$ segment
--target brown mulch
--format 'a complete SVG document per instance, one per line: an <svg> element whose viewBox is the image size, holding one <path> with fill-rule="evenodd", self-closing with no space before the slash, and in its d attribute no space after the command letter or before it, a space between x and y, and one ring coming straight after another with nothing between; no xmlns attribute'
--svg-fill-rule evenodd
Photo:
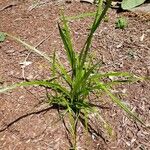
<svg viewBox="0 0 150 150"><path fill-rule="evenodd" d="M5 94L0 94L0 149L5 150L64 150L69 149L70 145L67 132L62 122L59 117L57 110L46 105L45 89L37 87L31 87L27 88L21 88ZM101 26L97 31L95 35L91 50L93 55L97 59L103 60L103 65L100 71L126 71L134 73L137 75L146 76L150 76L150 20L149 16L142 16L130 12L116 13L116 10L110 10L108 16L108 22L103 22ZM76 15L85 12L92 12L96 10L96 6L86 3L73 2L69 3L62 1L41 0L40 4L35 6L34 0L22 0L18 1L7 0L5 1L0 1L0 31L8 32L35 46L44 39L46 40L38 46L39 49L50 55L56 50L58 54L67 66L66 58L59 35L57 25L62 6L64 7L65 14L69 16ZM148 129L131 120L114 104L108 104L110 109L100 110L104 117L112 126L115 133L113 137L109 138L106 132L102 127L99 120L93 120L92 124L95 130L92 131L92 135L86 133L81 125L79 125L78 132L78 150L85 150L146 150L150 149L150 133ZM49 64L42 58L28 51L21 45L7 38L6 42L0 43L0 85L6 85L21 81L20 78L35 79L50 78ZM148 125L150 118L150 83L148 81L127 85L129 84L119 86L112 92L117 93L121 99L135 111ZM93 18L86 18L84 19L74 20L70 22L70 26L74 42L75 49L79 51L83 44L87 35ZM127 18L128 22L128 27L124 30L116 29L115 26L116 17L123 16ZM20 63L26 59L32 63L23 70ZM104 99L99 98L100 103L107 103L110 101L108 98ZM102 135L100 136L96 135L96 131Z"/></svg>

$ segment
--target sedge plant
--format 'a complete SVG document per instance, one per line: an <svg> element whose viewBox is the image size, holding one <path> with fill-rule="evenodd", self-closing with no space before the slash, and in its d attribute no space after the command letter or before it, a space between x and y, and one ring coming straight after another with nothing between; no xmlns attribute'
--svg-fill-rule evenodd
<svg viewBox="0 0 150 150"><path fill-rule="evenodd" d="M127 72L111 72L101 73L98 71L101 65L100 62L95 63L89 59L89 55L93 36L95 32L101 23L105 16L107 11L111 4L111 0L107 0L107 3L103 9L102 5L103 1L100 0L97 9L93 23L92 27L84 45L80 52L75 51L72 43L70 31L68 26L68 22L63 14L62 18L61 16L62 25L58 24L59 33L64 45L65 52L67 56L67 60L69 63L70 67L65 67L58 57L55 51L52 57L50 57L41 51L34 47L26 43L20 39L13 36L7 33L0 33L4 36L13 39L22 44L27 48L45 58L49 62L51 63L52 76L50 79L40 80L26 81L18 83L5 87L0 87L0 93L3 93L12 89L23 86L23 87L28 86L41 86L50 89L48 95L48 100L50 105L56 105L60 107L64 110L63 116L68 115L70 123L70 132L72 136L72 141L73 145L72 149L77 149L77 139L76 141L78 124L80 121L87 130L88 128L88 121L90 113L98 113L98 108L94 105L93 105L89 99L89 97L93 92L97 91L103 92L110 97L112 101L134 119L138 121L143 124L144 124L135 113L133 113L129 107L114 95L111 91L113 85L126 82L135 82L144 79ZM118 79L113 81L109 81L103 80L109 77L117 77ZM105 127L110 127L105 120L101 117Z"/></svg>

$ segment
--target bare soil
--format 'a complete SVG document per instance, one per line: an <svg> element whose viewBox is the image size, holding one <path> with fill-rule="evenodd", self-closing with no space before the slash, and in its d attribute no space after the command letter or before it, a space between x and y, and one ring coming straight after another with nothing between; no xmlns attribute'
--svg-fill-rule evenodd
<svg viewBox="0 0 150 150"><path fill-rule="evenodd" d="M49 107L46 103L45 89L37 87L30 87L17 89L5 94L0 94L0 150L66 150L70 148L69 138L63 123L60 119L57 110ZM146 76L150 76L150 16L146 14L138 14L127 12L117 13L116 10L110 9L108 16L108 22L103 22L95 34L94 40L92 45L91 52L95 58L103 60L101 71L126 71L134 73L137 75ZM96 6L86 3L45 0L41 0L40 4L35 6L35 1L31 0L22 0L18 1L6 0L7 1L0 0L0 31L8 32L35 46L44 52L51 55L55 49L63 61L67 65L65 55L58 31L57 22L59 21L60 11L63 5L65 14L69 16L76 15L85 12L92 12L96 10ZM92 135L86 133L80 124L78 128L78 150L150 150L150 131L137 123L131 120L115 105L109 102L110 100L106 97L96 99L110 108L101 110L102 115L112 126L115 133L111 139L102 127L100 120L93 120L91 124L96 129L92 131ZM35 54L31 53L21 45L9 39L4 42L0 43L0 85L7 85L21 81L24 77L30 80L37 79L50 78L49 65L45 60ZM136 112L148 125L150 118L150 85L148 81L129 84L119 86L111 92L117 93L120 98ZM87 36L90 26L92 22L92 18L85 18L71 21L70 25L74 42L75 49L80 50ZM125 30L115 29L115 21L119 16L123 16L127 18L128 22L128 26ZM26 59L32 63L23 69L21 63ZM101 136L95 135L97 131ZM38 45L43 40L45 41Z"/></svg>

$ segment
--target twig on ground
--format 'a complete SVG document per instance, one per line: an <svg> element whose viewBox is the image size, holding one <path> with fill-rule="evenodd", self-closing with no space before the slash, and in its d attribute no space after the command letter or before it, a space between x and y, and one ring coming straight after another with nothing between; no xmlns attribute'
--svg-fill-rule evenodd
<svg viewBox="0 0 150 150"><path fill-rule="evenodd" d="M5 10L6 9L10 8L17 5L18 3L14 1L10 3L1 8L0 7L0 12Z"/></svg>

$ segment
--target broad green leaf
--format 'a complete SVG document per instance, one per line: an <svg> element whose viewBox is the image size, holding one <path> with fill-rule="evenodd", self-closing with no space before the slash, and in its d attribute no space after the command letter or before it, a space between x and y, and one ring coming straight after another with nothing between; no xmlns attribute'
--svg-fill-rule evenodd
<svg viewBox="0 0 150 150"><path fill-rule="evenodd" d="M121 4L122 9L127 10L129 10L135 7L140 5L146 1L147 0L123 0Z"/></svg>
<svg viewBox="0 0 150 150"><path fill-rule="evenodd" d="M6 38L6 34L2 32L0 32L0 42L4 42Z"/></svg>

